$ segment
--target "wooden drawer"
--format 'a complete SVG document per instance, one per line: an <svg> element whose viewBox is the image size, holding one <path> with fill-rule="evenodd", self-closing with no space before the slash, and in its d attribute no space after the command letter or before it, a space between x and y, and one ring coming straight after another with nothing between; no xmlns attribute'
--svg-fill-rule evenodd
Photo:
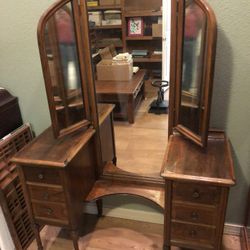
<svg viewBox="0 0 250 250"><path fill-rule="evenodd" d="M63 225L68 224L68 213L65 205L63 204L57 204L49 203L32 202L33 213L35 218L35 219L44 220L47 222L51 223L55 222L63 224Z"/></svg>
<svg viewBox="0 0 250 250"><path fill-rule="evenodd" d="M48 187L33 185L27 185L28 187L29 192L31 200L45 201L54 202L59 202L63 203L65 202L65 198L63 188L61 187Z"/></svg>
<svg viewBox="0 0 250 250"><path fill-rule="evenodd" d="M207 245L214 245L215 241L215 228L214 228L210 226L203 226L194 224L190 224L178 222L173 222L172 220L171 233L171 241L174 241L185 242L187 247L188 247L188 245L192 246L194 243L202 245L202 244Z"/></svg>
<svg viewBox="0 0 250 250"><path fill-rule="evenodd" d="M219 187L212 186L198 185L199 184L182 183L174 182L173 185L173 201L184 201L198 203L211 205L215 205L219 203L221 191Z"/></svg>
<svg viewBox="0 0 250 250"><path fill-rule="evenodd" d="M196 223L210 225L216 225L217 211L216 209L207 207L200 205L196 205L177 203L173 203L172 206L172 219L182 221Z"/></svg>
<svg viewBox="0 0 250 250"><path fill-rule="evenodd" d="M61 184L60 172L58 170L54 169L45 168L29 167L23 167L23 169L26 181L43 183L52 184Z"/></svg>
<svg viewBox="0 0 250 250"><path fill-rule="evenodd" d="M138 93L142 90L142 86L144 83L144 81L142 81L136 89L133 95L135 99L137 97Z"/></svg>

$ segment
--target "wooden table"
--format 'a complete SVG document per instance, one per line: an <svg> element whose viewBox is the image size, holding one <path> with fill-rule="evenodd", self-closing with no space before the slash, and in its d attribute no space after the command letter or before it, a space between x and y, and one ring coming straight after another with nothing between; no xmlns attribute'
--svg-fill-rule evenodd
<svg viewBox="0 0 250 250"><path fill-rule="evenodd" d="M139 70L132 78L130 81L96 81L96 86L97 100L100 104L101 102L106 103L112 103L116 105L114 112L114 118L120 118L127 119L130 123L134 123L134 116L136 108L138 107L141 101L144 97L144 79L146 72L145 70Z"/></svg>

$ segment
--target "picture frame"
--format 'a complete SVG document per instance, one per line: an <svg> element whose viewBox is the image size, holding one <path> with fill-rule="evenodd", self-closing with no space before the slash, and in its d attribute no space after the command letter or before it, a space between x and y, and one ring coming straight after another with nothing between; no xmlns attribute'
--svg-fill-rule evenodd
<svg viewBox="0 0 250 250"><path fill-rule="evenodd" d="M143 19L140 17L132 17L134 18L129 18L128 23L128 36L143 36L144 32Z"/></svg>

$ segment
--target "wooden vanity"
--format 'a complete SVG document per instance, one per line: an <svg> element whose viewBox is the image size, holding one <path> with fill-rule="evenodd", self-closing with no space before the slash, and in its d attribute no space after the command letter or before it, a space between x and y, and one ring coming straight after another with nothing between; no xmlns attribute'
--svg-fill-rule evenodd
<svg viewBox="0 0 250 250"><path fill-rule="evenodd" d="M188 140L179 135L171 135L169 145L166 155L166 160L164 163L164 170L162 174L165 180L165 232L164 234L166 247L173 245L195 249L220 249L224 226L225 214L229 190L230 186L235 184L234 170L231 155L230 145L223 132L210 132L208 138L208 143L206 151L201 151L199 147L193 144Z"/></svg>
<svg viewBox="0 0 250 250"><path fill-rule="evenodd" d="M160 207L164 215L164 249L169 249L174 246L196 249L221 249L221 246L229 189L235 182L232 156L229 142L224 132L209 129L209 124L216 42L216 22L214 14L210 6L202 0L172 0L171 29L171 51L169 125L169 142L162 146L167 149L158 175L133 173L119 168L119 159L116 149L113 116L114 105L97 103L101 88L100 83L95 84L92 67L88 28L86 0L61 0L53 5L41 17L38 28L38 40L52 125L16 155L12 160L20 166L19 170L39 249L43 249L38 230L39 226L44 224L61 226L70 229L75 250L79 249L78 244L79 233L84 225L82 218L83 201L96 201L99 215L102 215L102 197L124 194L147 199ZM60 41L60 18L64 15L68 15L72 36L70 44ZM75 81L69 81L68 73L64 67L64 46L68 46L72 58L70 62L76 74ZM196 34L190 39L186 24L191 12L197 20ZM145 72L139 71L140 84L135 86L133 97L144 96L143 79ZM195 53L191 53L193 69L187 72L188 62L185 58L189 51L190 41L195 42ZM135 120L129 117L130 123ZM193 81L188 83L191 77Z"/></svg>

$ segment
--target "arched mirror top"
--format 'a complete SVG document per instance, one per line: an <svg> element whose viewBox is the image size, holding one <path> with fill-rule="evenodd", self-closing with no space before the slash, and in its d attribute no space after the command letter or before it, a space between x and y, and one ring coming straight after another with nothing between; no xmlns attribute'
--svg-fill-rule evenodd
<svg viewBox="0 0 250 250"><path fill-rule="evenodd" d="M78 25L79 15L77 1L71 0L64 0L56 3L49 8L41 17L38 26L38 41L43 72L52 123L53 130L55 137L60 137L82 127L86 127L90 124L87 89L86 84L86 72L85 68L80 66L82 58L79 58L79 51L81 44L81 36L79 33L79 23Z"/></svg>
<svg viewBox="0 0 250 250"><path fill-rule="evenodd" d="M180 0L179 2L173 1L173 11L178 12L178 15L172 15L172 28L177 27L176 31L172 33L171 44L171 78L170 95L172 99L172 105L174 106L170 115L173 119L173 128L177 131L190 139L202 147L206 147L209 127L210 108L211 104L213 81L213 76L215 56L217 27L216 29L216 21L214 13L210 6L204 0ZM171 126L169 131L172 131Z"/></svg>

